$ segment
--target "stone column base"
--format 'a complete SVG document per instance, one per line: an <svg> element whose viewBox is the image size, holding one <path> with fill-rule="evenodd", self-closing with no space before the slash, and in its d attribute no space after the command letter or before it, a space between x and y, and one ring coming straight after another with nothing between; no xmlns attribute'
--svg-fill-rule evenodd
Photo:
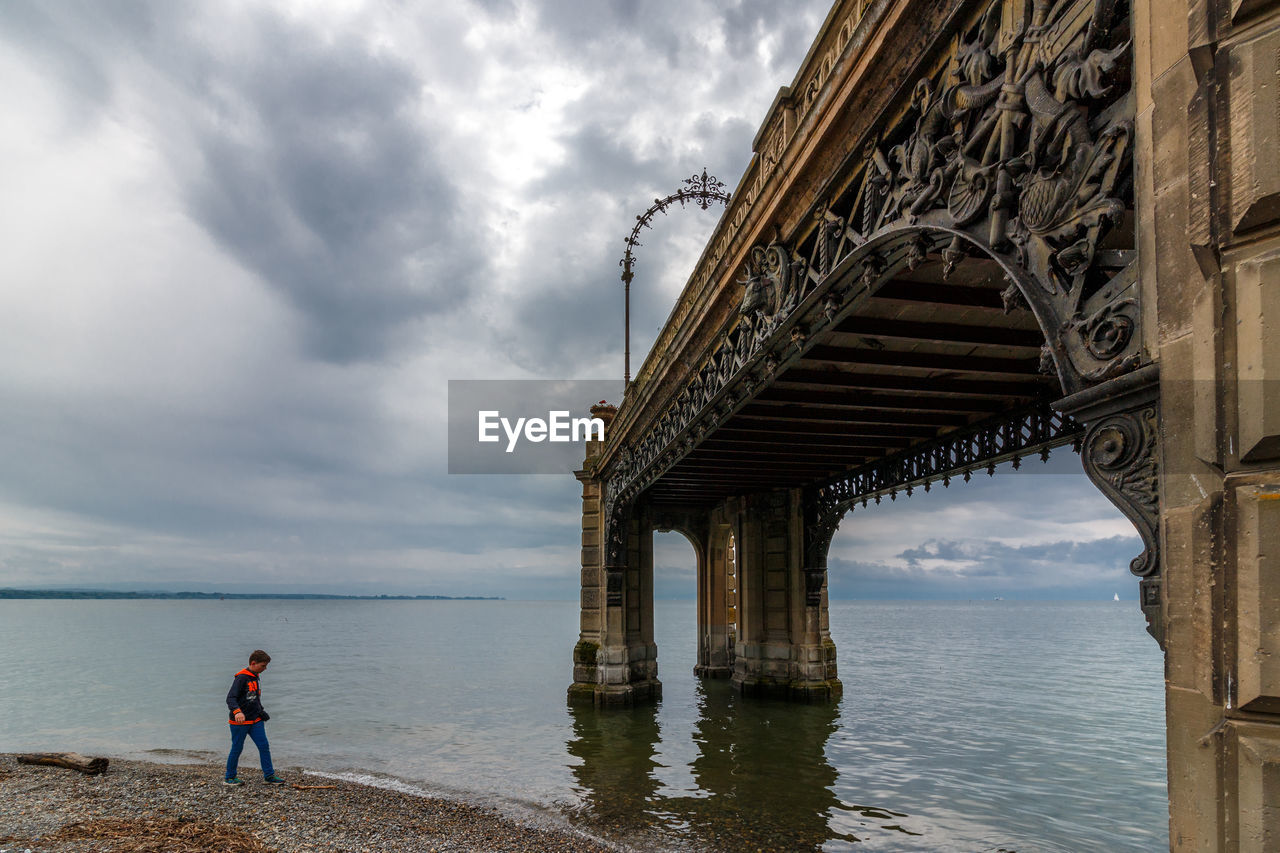
<svg viewBox="0 0 1280 853"><path fill-rule="evenodd" d="M842 682L837 678L818 681L784 680L758 676L749 676L741 677L735 673L731 683L743 696L769 698L806 703L826 703L838 700L843 694Z"/></svg>
<svg viewBox="0 0 1280 853"><path fill-rule="evenodd" d="M581 641L574 649L574 682L568 689L568 703L572 705L593 705L597 707L631 706L661 699L661 684L657 677L656 645L649 643L636 643L618 646L603 646L587 641Z"/></svg>
<svg viewBox="0 0 1280 853"><path fill-rule="evenodd" d="M584 706L591 705L598 708L619 707L630 707L650 703L660 699L662 695L662 685L656 678L627 684L605 684L573 683L568 690L568 704L575 706Z"/></svg>
<svg viewBox="0 0 1280 853"><path fill-rule="evenodd" d="M694 668L695 677L701 678L722 679L731 677L733 673L733 667L725 665L716 666L708 665L696 665Z"/></svg>
<svg viewBox="0 0 1280 853"><path fill-rule="evenodd" d="M836 671L836 649L833 642L826 640L822 644L788 645L741 643L739 647L731 683L742 695L750 697L768 697L807 703L836 701L842 696L843 688Z"/></svg>

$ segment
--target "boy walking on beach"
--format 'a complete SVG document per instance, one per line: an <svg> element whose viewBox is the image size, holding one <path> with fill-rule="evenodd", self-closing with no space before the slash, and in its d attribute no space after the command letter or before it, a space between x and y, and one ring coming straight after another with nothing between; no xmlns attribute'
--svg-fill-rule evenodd
<svg viewBox="0 0 1280 853"><path fill-rule="evenodd" d="M261 766L266 783L283 784L284 780L274 772L267 738L265 732L265 722L270 718L262 707L259 677L272 658L263 650L256 650L251 653L247 667L236 674L227 696L232 744L227 761L224 785L237 786L245 784L237 775L238 762L246 736L251 737L259 751Z"/></svg>

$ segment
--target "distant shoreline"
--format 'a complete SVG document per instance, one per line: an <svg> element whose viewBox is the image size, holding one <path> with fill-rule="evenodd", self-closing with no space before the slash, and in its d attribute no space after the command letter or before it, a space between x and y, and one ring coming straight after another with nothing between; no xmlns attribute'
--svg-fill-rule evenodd
<svg viewBox="0 0 1280 853"><path fill-rule="evenodd" d="M231 593L186 591L178 592L144 591L74 590L35 590L3 588L0 592L0 600L11 599L125 599L244 600L266 599L275 600L427 600L482 601L506 600L502 597L429 595L351 595L308 593Z"/></svg>

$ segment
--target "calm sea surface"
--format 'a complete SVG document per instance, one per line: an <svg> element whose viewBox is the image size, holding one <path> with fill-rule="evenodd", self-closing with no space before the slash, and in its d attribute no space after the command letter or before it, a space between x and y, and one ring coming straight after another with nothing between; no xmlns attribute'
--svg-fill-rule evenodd
<svg viewBox="0 0 1280 853"><path fill-rule="evenodd" d="M832 603L831 632L839 650L844 698L833 707L800 706L736 697L725 683L693 679L695 612L691 602L658 602L657 629L664 698L657 707L612 712L572 711L565 706L572 647L577 638L576 602L326 601L0 601L0 751L69 750L158 759L195 753L220 760L229 741L223 697L253 647L268 648L274 660L262 680L275 761L408 783L427 791L464 792L514 809L534 807L595 833L645 837L672 849L916 851L1167 851L1162 657L1134 603ZM240 764L246 779L257 766L251 744Z"/></svg>

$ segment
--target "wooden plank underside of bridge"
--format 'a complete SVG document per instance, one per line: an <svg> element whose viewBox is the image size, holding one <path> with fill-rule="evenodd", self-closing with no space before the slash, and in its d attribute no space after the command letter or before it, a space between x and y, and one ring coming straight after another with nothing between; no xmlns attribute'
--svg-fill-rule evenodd
<svg viewBox="0 0 1280 853"><path fill-rule="evenodd" d="M648 489L653 504L710 504L728 496L815 483L969 425L1060 395L1057 379L1040 371L1040 352L1044 339L1032 313L1023 307L1007 311L1002 293L1008 282L995 262L970 258L944 280L940 260L933 259L881 285L850 317L820 337L772 383L757 390L755 396Z"/></svg>

